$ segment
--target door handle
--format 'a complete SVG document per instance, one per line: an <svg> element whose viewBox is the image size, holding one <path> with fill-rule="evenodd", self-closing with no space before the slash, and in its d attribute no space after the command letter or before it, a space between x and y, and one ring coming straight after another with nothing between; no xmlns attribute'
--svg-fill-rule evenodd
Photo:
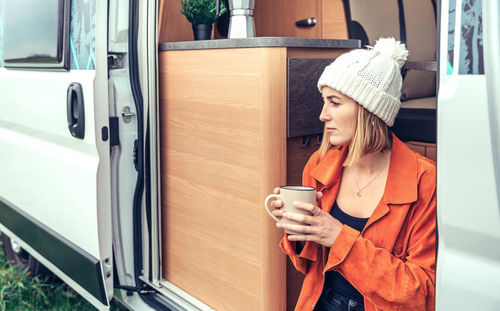
<svg viewBox="0 0 500 311"><path fill-rule="evenodd" d="M318 20L314 17L310 17L312 18L309 18L297 21L295 23L297 27L313 27L316 25L317 21Z"/></svg>
<svg viewBox="0 0 500 311"><path fill-rule="evenodd" d="M80 83L73 82L69 85L67 93L67 116L68 126L69 130L73 137L81 139L84 139L85 129L84 104L82 87Z"/></svg>

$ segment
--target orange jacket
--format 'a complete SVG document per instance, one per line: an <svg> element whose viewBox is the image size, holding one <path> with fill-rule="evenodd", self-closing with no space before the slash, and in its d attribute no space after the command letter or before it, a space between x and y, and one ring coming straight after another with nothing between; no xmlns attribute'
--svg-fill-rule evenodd
<svg viewBox="0 0 500 311"><path fill-rule="evenodd" d="M435 283L436 171L434 162L411 150L393 135L393 141L388 178L383 196L361 233L345 225L327 255L326 248L314 242L307 242L299 255L295 251L295 242L290 242L285 236L281 242L281 247L299 271L306 274L295 310L313 310L323 289L324 273L331 270L340 272L364 297L365 310L434 310ZM303 172L303 185L315 187L324 194L319 206L328 213L336 199L339 188L343 162L346 156L346 147L342 150L330 149L320 161L318 151L312 155Z"/></svg>

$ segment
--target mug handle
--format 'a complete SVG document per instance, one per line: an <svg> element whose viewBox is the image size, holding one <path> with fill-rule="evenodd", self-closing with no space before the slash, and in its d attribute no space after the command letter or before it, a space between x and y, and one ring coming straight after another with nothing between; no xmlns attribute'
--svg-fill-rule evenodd
<svg viewBox="0 0 500 311"><path fill-rule="evenodd" d="M270 210L268 204L271 199L280 199L279 195L273 194L270 195L266 197L264 205L267 212L275 221L280 222L281 220L276 217Z"/></svg>

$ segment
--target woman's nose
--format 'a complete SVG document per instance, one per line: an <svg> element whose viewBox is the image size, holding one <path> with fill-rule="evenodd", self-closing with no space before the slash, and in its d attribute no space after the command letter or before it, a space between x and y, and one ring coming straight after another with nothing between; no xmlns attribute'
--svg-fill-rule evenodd
<svg viewBox="0 0 500 311"><path fill-rule="evenodd" d="M331 116L326 110L326 105L323 105L322 110L319 117L320 121L325 122L326 122L331 120Z"/></svg>

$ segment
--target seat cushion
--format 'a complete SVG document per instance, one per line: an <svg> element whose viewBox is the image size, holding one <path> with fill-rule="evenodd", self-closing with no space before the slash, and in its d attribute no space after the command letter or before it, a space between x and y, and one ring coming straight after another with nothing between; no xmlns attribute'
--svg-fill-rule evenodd
<svg viewBox="0 0 500 311"><path fill-rule="evenodd" d="M371 0L350 0L349 5L351 20L359 23L365 31L368 37L369 44L373 46L376 40L382 37L393 37L400 41L399 18L397 0L379 0L375 1Z"/></svg>
<svg viewBox="0 0 500 311"><path fill-rule="evenodd" d="M409 0L404 0L403 5L405 16L406 35L407 47L409 52L408 61L436 61L436 25L434 12L434 8L430 0L423 0L419 1ZM427 97L432 97L436 95L436 72L412 70L409 70L403 82L401 99L404 100Z"/></svg>

